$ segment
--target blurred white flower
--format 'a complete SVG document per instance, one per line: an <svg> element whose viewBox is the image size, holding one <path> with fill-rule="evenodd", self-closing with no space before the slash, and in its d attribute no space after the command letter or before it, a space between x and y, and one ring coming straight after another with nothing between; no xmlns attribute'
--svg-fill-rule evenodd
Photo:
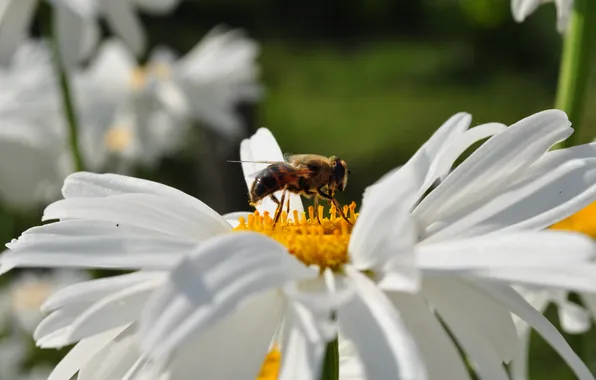
<svg viewBox="0 0 596 380"><path fill-rule="evenodd" d="M241 30L228 30L221 26L213 29L190 51L179 59L175 59L173 53L164 48L155 50L144 70L137 71L134 80L136 87L145 94L144 102L137 105L142 109L146 109L157 104L161 106L162 117L167 117L169 122L175 121L187 123L196 121L222 135L229 138L237 138L242 135L242 122L235 108L241 101L256 101L262 96L262 90L257 81L258 69L255 61L258 53L258 46L256 42L244 36ZM152 128L143 128L150 131Z"/></svg>
<svg viewBox="0 0 596 380"><path fill-rule="evenodd" d="M50 0L49 3L53 5L54 17L54 32L57 36L58 44L62 60L67 67L72 67L77 61L88 57L97 44L100 36L99 18L104 18L112 31L119 37L137 54L141 54L145 50L146 38L139 18L136 13L137 8L154 13L165 13L171 11L181 0ZM7 62L21 43L27 39L29 29L39 0L1 0L0 5L0 61Z"/></svg>
<svg viewBox="0 0 596 380"><path fill-rule="evenodd" d="M63 288L89 279L89 277L84 271L62 270L40 273L27 272L19 274L12 282L10 286L11 304L12 315L20 327L27 332L32 333L42 318L41 306L50 296Z"/></svg>
<svg viewBox="0 0 596 380"><path fill-rule="evenodd" d="M566 29L568 24L574 1L572 0L511 0L511 7L514 19L518 22L522 22L542 4L550 2L554 2L557 9L557 28L560 33L563 33Z"/></svg>
<svg viewBox="0 0 596 380"><path fill-rule="evenodd" d="M50 54L45 43L30 41L20 47L14 56L10 67L0 70L0 147L0 173L5 179L0 185L0 197L13 206L20 208L33 205L34 201L45 201L54 199L59 190L61 182L71 166L62 129L60 111L53 72L50 61Z"/></svg>
<svg viewBox="0 0 596 380"><path fill-rule="evenodd" d="M258 50L256 43L245 37L237 30L227 30L220 27L214 29L195 47L185 56L176 60L173 53L164 48L153 51L148 62L142 67L137 67L133 56L116 40L107 41L102 47L93 69L79 79L88 81L87 86L81 85L80 98L85 99L81 120L88 128L99 132L100 136L90 133L88 142L84 146L84 150L103 149L90 156L97 157L114 156L124 163L134 162L151 165L164 155L178 150L186 143L190 125L196 121L228 138L235 138L242 135L242 122L235 108L241 101L255 101L261 96L261 89L257 81L257 69L255 60ZM103 145L96 144L98 139L105 141Z"/></svg>

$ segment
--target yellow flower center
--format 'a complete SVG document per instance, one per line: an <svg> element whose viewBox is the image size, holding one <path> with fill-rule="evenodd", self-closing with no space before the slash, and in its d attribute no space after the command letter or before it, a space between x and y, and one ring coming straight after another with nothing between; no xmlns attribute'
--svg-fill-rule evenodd
<svg viewBox="0 0 596 380"><path fill-rule="evenodd" d="M583 209L563 220L551 226L550 228L558 230L574 231L582 233L596 239L596 201Z"/></svg>
<svg viewBox="0 0 596 380"><path fill-rule="evenodd" d="M108 149L113 152L123 152L130 144L132 140L133 135L131 129L124 126L114 126L108 130L105 134L104 139L105 144Z"/></svg>
<svg viewBox="0 0 596 380"><path fill-rule="evenodd" d="M350 206L344 206L343 211L352 224L347 223L337 212L333 205L330 209L329 216L325 218L322 205L318 209L318 219L312 206L308 208L308 218L305 212L300 214L295 209L291 220L284 210L281 215L279 221L273 227L273 220L267 211L261 215L258 211L248 215L248 221L244 217L239 218L239 225L233 230L238 231L253 231L262 233L276 240L286 247L291 254L307 265L316 265L322 270L329 268L334 271L338 271L348 260L348 246L353 224L355 223L358 215L355 211L356 205L353 201Z"/></svg>
<svg viewBox="0 0 596 380"><path fill-rule="evenodd" d="M277 380L279 373L281 362L281 353L278 348L275 347L268 353L262 365L261 370L256 379L257 380Z"/></svg>

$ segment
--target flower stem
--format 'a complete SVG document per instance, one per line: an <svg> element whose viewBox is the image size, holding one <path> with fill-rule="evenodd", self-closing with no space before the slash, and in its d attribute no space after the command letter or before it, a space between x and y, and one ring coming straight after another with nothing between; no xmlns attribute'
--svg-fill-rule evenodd
<svg viewBox="0 0 596 380"><path fill-rule="evenodd" d="M72 96L71 88L67 72L60 57L60 50L55 31L56 29L53 24L57 21L52 18L50 25L51 42L53 53L53 61L59 82L61 96L68 128L68 136L69 146L73 161L75 171L84 171L84 165L79 143L78 133L79 129Z"/></svg>
<svg viewBox="0 0 596 380"><path fill-rule="evenodd" d="M559 147L570 146L577 142L582 119L586 90L589 76L590 60L590 51L593 32L592 25L596 20L596 3L592 0L575 0L568 27L565 34L556 98L555 107L566 112L576 132L565 141L556 146Z"/></svg>
<svg viewBox="0 0 596 380"><path fill-rule="evenodd" d="M327 344L327 346L321 376L321 380L339 380L339 352L338 341L337 337L332 341Z"/></svg>

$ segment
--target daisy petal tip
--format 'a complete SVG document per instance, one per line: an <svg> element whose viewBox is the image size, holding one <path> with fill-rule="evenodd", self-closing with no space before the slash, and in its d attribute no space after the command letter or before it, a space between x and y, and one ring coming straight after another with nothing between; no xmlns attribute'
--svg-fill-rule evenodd
<svg viewBox="0 0 596 380"><path fill-rule="evenodd" d="M2 258L1 256L0 259L0 276L8 272L15 267L12 265L6 263L1 260Z"/></svg>

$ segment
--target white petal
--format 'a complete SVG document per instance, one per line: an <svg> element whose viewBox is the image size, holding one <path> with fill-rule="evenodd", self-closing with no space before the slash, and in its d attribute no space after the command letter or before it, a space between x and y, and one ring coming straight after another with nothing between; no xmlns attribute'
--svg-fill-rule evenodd
<svg viewBox="0 0 596 380"><path fill-rule="evenodd" d="M421 295L396 292L387 292L388 296L402 316L407 329L413 336L423 358L429 379L453 379L464 380L471 378L458 349L437 318L423 299Z"/></svg>
<svg viewBox="0 0 596 380"><path fill-rule="evenodd" d="M72 324L68 327L68 331L62 335L62 340L54 340L52 346L58 348L62 347L77 341L111 329L130 324L137 320L146 301L161 281L153 280L155 281L147 281L107 296L95 303L74 320ZM45 347L51 347L47 343Z"/></svg>
<svg viewBox="0 0 596 380"><path fill-rule="evenodd" d="M149 13L160 14L166 13L172 11L176 7L177 7L181 0L137 0L135 1L139 8L141 8Z"/></svg>
<svg viewBox="0 0 596 380"><path fill-rule="evenodd" d="M587 367L575 353L554 326L538 311L530 305L517 293L512 288L490 284L485 284L478 282L474 282L475 286L481 288L484 292L492 297L528 323L556 350L571 368L579 380L593 380L594 378Z"/></svg>
<svg viewBox="0 0 596 380"><path fill-rule="evenodd" d="M161 236L157 235L153 238L145 236L97 235L74 237L65 237L41 234L33 236L24 236L8 245L10 249L0 256L0 274L16 267L72 267L126 269L168 269L175 265L185 253L189 252L196 246L196 242L188 239Z"/></svg>
<svg viewBox="0 0 596 380"><path fill-rule="evenodd" d="M518 355L517 357L513 359L510 365L510 372L512 380L527 380L528 376L529 353L530 347L531 328L524 321L524 326L518 329L519 342Z"/></svg>
<svg viewBox="0 0 596 380"><path fill-rule="evenodd" d="M577 167L547 186L541 188L525 199L487 220L486 224L495 224L500 232L518 230L537 230L545 228L577 212L596 200L596 180L595 159L584 159ZM576 162L570 163L568 167L575 166Z"/></svg>
<svg viewBox="0 0 596 380"><path fill-rule="evenodd" d="M363 205L351 236L348 249L350 259L355 268L362 270L372 270L383 273L387 272L391 278L392 288L399 287L403 290L412 291L417 289L419 281L414 250L417 234L409 212L412 205L411 201L414 189L405 185L401 187L390 189L382 185L373 191L367 199L367 203Z"/></svg>
<svg viewBox="0 0 596 380"><path fill-rule="evenodd" d="M177 189L160 183L138 178L115 174L99 174L87 172L77 172L68 176L64 182L62 193L66 198L92 197L92 198L131 193L140 194L152 194L176 199L183 203L197 203L197 199ZM116 49L116 47L104 46L104 49ZM113 55L117 52L106 52L107 55ZM109 72L115 69L109 65ZM106 57L107 59L113 60L117 58L110 58ZM210 212L218 215L214 210Z"/></svg>
<svg viewBox="0 0 596 380"><path fill-rule="evenodd" d="M406 164L393 170L386 174L374 184L366 189L363 196L363 204L366 202L369 196L378 185L382 185L392 188L399 188L399 185L406 183L414 189L414 193L422 194L432 185L435 180L441 176L441 173L436 170L439 163L439 158L456 136L463 134L469 127L471 120L471 114L461 112L452 116L446 121L438 129L411 158ZM408 182L403 181L404 176L408 176Z"/></svg>
<svg viewBox="0 0 596 380"><path fill-rule="evenodd" d="M188 379L196 377L198 372L203 379L256 379L275 333L281 321L283 306L283 301L276 292L267 292L250 299L231 314L221 320L214 326L203 333L194 334L190 337L191 341L175 353L171 360L171 379Z"/></svg>
<svg viewBox="0 0 596 380"><path fill-rule="evenodd" d="M459 213L454 214L427 228L427 241L438 241L444 239L451 239L456 236L471 236L480 232L484 234L495 231L507 231L525 229L542 229L572 214L596 199L596 158L592 159L573 160L557 166L536 177L532 176L510 186L484 204L471 210L463 210Z"/></svg>
<svg viewBox="0 0 596 380"><path fill-rule="evenodd" d="M248 215L252 214L254 212L250 212L240 211L238 212L233 212L225 214L222 217L233 227L235 227L239 225L239 218L242 217L247 221L248 219Z"/></svg>
<svg viewBox="0 0 596 380"><path fill-rule="evenodd" d="M368 379L422 379L426 378L423 365L414 342L397 311L393 307L389 299L368 278L356 271L347 267L347 273L355 284L357 293L350 301L338 309L338 319L339 327L343 334L354 343L362 362Z"/></svg>
<svg viewBox="0 0 596 380"><path fill-rule="evenodd" d="M139 358L140 354L136 344L136 330L135 325L130 325L101 350L87 363L82 367L78 375L77 380L102 380L121 379Z"/></svg>
<svg viewBox="0 0 596 380"><path fill-rule="evenodd" d="M518 268L513 267L505 268L492 268L473 270L465 275L472 277L482 277L494 281L498 281L507 284L521 284L551 288L569 290L592 292L596 292L596 265L587 263L581 264L573 264L560 264L554 267Z"/></svg>
<svg viewBox="0 0 596 380"><path fill-rule="evenodd" d="M70 380L77 372L81 368L99 352L103 348L107 345L125 329L123 328L120 328L111 330L83 340L73 347L69 352L56 366L47 380Z"/></svg>
<svg viewBox="0 0 596 380"><path fill-rule="evenodd" d="M240 159L243 161L284 161L283 154L272 133L267 128L259 128L255 134L248 139L244 139L241 143L240 150ZM254 181L254 176L261 170L269 165L266 164L243 162L242 168L249 191ZM267 198L263 199L257 209L262 213L267 210L273 216L277 206L268 196ZM289 194L291 209L295 209L300 213L304 211L300 196L295 194ZM281 197L281 191L274 194L280 201Z"/></svg>
<svg viewBox="0 0 596 380"><path fill-rule="evenodd" d="M578 233L549 230L537 232L521 232L505 234L496 234L465 239L449 241L439 243L419 244L417 252L418 265L422 268L430 270L461 270L477 268L541 268L548 267L556 269L560 265L573 263L578 264L585 263L596 254L596 247L590 238Z"/></svg>
<svg viewBox="0 0 596 380"><path fill-rule="evenodd" d="M480 374L484 373L489 378L487 373L494 372L496 376L501 376L501 361L508 362L515 357L517 348L517 333L509 310L493 300L482 292L463 281L456 278L439 277L433 278L428 277L423 283L423 294L433 306L468 354L472 355L474 340L478 342L479 355L477 365ZM485 373L482 367L489 371Z"/></svg>
<svg viewBox="0 0 596 380"><path fill-rule="evenodd" d="M524 171L537 160L553 145L569 136L572 132L569 120L564 112L556 110L550 110L538 113L519 121L502 132L495 135L480 147L452 172L445 179L439 186L429 193L415 209L414 214L423 226L429 225L434 221L440 220L466 209L470 209L489 200L503 188L503 183L515 182Z"/></svg>
<svg viewBox="0 0 596 380"><path fill-rule="evenodd" d="M101 4L109 26L127 45L135 54L139 55L143 53L146 47L146 40L145 33L142 27L139 17L135 14L131 0L103 0Z"/></svg>
<svg viewBox="0 0 596 380"><path fill-rule="evenodd" d="M34 15L34 11L37 4L37 0L5 0L0 6L0 40L0 62L5 64L9 62L12 55L17 49L19 44L26 39L31 21Z"/></svg>
<svg viewBox="0 0 596 380"><path fill-rule="evenodd" d="M285 247L275 241L257 233L240 232L210 239L190 254L172 271L166 284L156 292L147 305L140 328L143 349L153 352L154 357L164 356L188 339L190 335L203 331L218 320L230 314L239 304L252 295L271 289L279 288L289 281L315 277L317 272L307 268L288 253Z"/></svg>
<svg viewBox="0 0 596 380"><path fill-rule="evenodd" d="M278 378L280 380L307 379L319 379L327 342L324 336L320 335L317 327L318 323L312 314L302 305L293 301L287 305L288 310L285 315L283 345L281 352L282 364Z"/></svg>
<svg viewBox="0 0 596 380"><path fill-rule="evenodd" d="M64 307L52 313L41 321L33 333L33 337L39 347L45 347L46 344L51 345L54 341L58 340L62 341L67 331L68 326L87 308L91 305L88 303L82 303Z"/></svg>
<svg viewBox="0 0 596 380"><path fill-rule="evenodd" d="M557 8L557 30L561 33L565 32L569 23L574 3L574 0L555 0Z"/></svg>
<svg viewBox="0 0 596 380"><path fill-rule="evenodd" d="M583 293L579 295L582 301L582 302L589 311L593 319L596 319L596 294Z"/></svg>
<svg viewBox="0 0 596 380"><path fill-rule="evenodd" d="M570 301L567 300L557 303L558 307L558 314L562 329L566 332L572 334L582 334L586 332L590 329L591 325L590 315L588 313L586 309L579 305Z"/></svg>
<svg viewBox="0 0 596 380"><path fill-rule="evenodd" d="M165 273L159 272L133 272L133 273L102 278L74 284L59 290L46 300L41 307L42 312L47 313L69 305L74 305L80 303L93 303L111 294L146 281L164 278Z"/></svg>
<svg viewBox="0 0 596 380"><path fill-rule="evenodd" d="M544 0L512 0L511 4L511 8L514 19L518 22L524 21L529 14L533 13L536 9Z"/></svg>
<svg viewBox="0 0 596 380"><path fill-rule="evenodd" d="M105 198L70 198L55 202L46 208L42 220L63 219L82 219L109 222L147 229L176 236L199 240L230 231L231 227L224 219L199 201L183 203L171 198L150 194L129 194L116 195Z"/></svg>

